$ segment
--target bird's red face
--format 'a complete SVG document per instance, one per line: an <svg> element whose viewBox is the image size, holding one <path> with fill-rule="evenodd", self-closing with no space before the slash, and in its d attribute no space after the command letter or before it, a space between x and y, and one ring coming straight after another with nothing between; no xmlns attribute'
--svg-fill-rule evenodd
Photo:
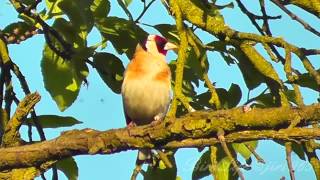
<svg viewBox="0 0 320 180"><path fill-rule="evenodd" d="M158 51L162 54L165 55L166 55L168 50L165 49L165 45L166 45L168 41L164 38L160 36L156 35L155 35L154 39L157 46Z"/></svg>
<svg viewBox="0 0 320 180"><path fill-rule="evenodd" d="M170 42L169 42L164 38L158 35L149 35L148 37L143 44L143 48L147 51L151 53L157 53L155 52L162 54L162 55L166 55L168 50L176 49L177 47L176 45Z"/></svg>

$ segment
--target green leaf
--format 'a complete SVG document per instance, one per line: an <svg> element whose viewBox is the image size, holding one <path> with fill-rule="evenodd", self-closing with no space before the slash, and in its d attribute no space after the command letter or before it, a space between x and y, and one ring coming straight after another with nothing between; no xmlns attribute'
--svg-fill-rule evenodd
<svg viewBox="0 0 320 180"><path fill-rule="evenodd" d="M69 158L68 158L58 161L56 164L57 169L63 172L68 179L69 180L77 180L78 176L78 167L76 161L71 157Z"/></svg>
<svg viewBox="0 0 320 180"><path fill-rule="evenodd" d="M93 0L92 5L91 3L90 10L92 11L94 18L95 23L99 28L99 22L103 21L107 16L110 11L111 5L110 7L110 2L107 0ZM107 40L101 32L100 31L101 37L101 43L100 43L97 45L101 47L101 49L104 49L107 45Z"/></svg>
<svg viewBox="0 0 320 180"><path fill-rule="evenodd" d="M258 143L258 141L248 141L250 142L240 143L232 143L232 146L234 150L238 153L246 160L248 160L252 154L252 152L248 149L247 145L251 146L254 150L257 147Z"/></svg>
<svg viewBox="0 0 320 180"><path fill-rule="evenodd" d="M45 87L55 101L60 111L64 111L67 108L74 102L77 97L82 83L85 78L84 74L88 73L87 67L83 63L83 67L79 67L75 66L72 62L66 61L60 57L55 54L47 45L45 45L41 66Z"/></svg>
<svg viewBox="0 0 320 180"><path fill-rule="evenodd" d="M232 176L230 172L231 162L230 158L226 157L223 158L223 159L218 162L217 169L217 179L222 180L226 180L237 179ZM237 174L234 174L234 176L237 176Z"/></svg>
<svg viewBox="0 0 320 180"><path fill-rule="evenodd" d="M213 47L215 51L221 52L225 53L223 52L227 52L227 47L228 43L224 41L214 41L207 44L207 46L209 46Z"/></svg>
<svg viewBox="0 0 320 180"><path fill-rule="evenodd" d="M142 29L138 26L132 22L121 18L115 17L107 17L97 23L97 27L102 35L113 44L113 45L119 54L121 54L125 53L128 57L130 59L131 59L135 51L136 45L147 37L147 33Z"/></svg>
<svg viewBox="0 0 320 180"><path fill-rule="evenodd" d="M249 101L254 101L258 103L258 104L263 106L264 107L273 107L277 106L276 102L275 101L274 95L270 93L263 93L252 99ZM290 102L296 103L295 97L295 93L294 90L287 90L284 92L286 96Z"/></svg>
<svg viewBox="0 0 320 180"><path fill-rule="evenodd" d="M121 88L123 77L124 67L121 60L119 58L112 54L106 53L96 53L93 57L93 61L100 76L111 90L116 93L120 93L121 92Z"/></svg>
<svg viewBox="0 0 320 180"><path fill-rule="evenodd" d="M32 5L36 2L33 0L20 0L20 2L28 6Z"/></svg>
<svg viewBox="0 0 320 180"><path fill-rule="evenodd" d="M211 97L211 92L208 91L197 95L194 99L194 102L200 107L199 109L209 108L212 109L215 107L213 105L209 103L209 101Z"/></svg>
<svg viewBox="0 0 320 180"><path fill-rule="evenodd" d="M303 148L302 145L294 142L290 143L292 144L292 149L294 153L296 153L301 160L306 160L305 153Z"/></svg>
<svg viewBox="0 0 320 180"><path fill-rule="evenodd" d="M231 162L224 152L224 151L221 146L222 145L217 145L217 152L216 156L217 160L217 173L216 175L218 180L236 180L238 177L237 173L233 172L231 166ZM211 174L209 168L211 168L210 149L203 154L197 162L194 168L192 175L192 179L195 180L200 179L207 176ZM230 153L234 153L234 158L236 156L233 151Z"/></svg>
<svg viewBox="0 0 320 180"><path fill-rule="evenodd" d="M228 65L234 64L236 63L234 57L232 57L230 53L229 53L227 49L228 43L224 41L214 41L209 43L206 45L213 48L213 51L215 51L219 52L222 57Z"/></svg>
<svg viewBox="0 0 320 180"><path fill-rule="evenodd" d="M193 170L192 175L192 180L195 180L200 179L209 175L210 175L210 172L209 167L211 163L210 156L210 152L209 150L202 154L202 155L198 161L197 162Z"/></svg>
<svg viewBox="0 0 320 180"><path fill-rule="evenodd" d="M91 3L90 9L93 15L95 21L98 22L103 19L106 18L110 11L110 2L107 0L93 0L92 5Z"/></svg>
<svg viewBox="0 0 320 180"><path fill-rule="evenodd" d="M221 10L222 9L226 8L230 8L233 9L234 7L234 6L233 2L230 2L230 3L223 5L217 5L215 4L216 7Z"/></svg>
<svg viewBox="0 0 320 180"><path fill-rule="evenodd" d="M92 53L92 50L88 50L86 46L86 41L79 37L76 32L77 32L65 19L59 18L54 22L53 26L62 36L68 43L73 43L74 47L74 53L72 60L66 60L56 54L50 49L48 45L45 45L43 52L43 58L42 56L41 66L44 82L45 87L55 101L59 109L63 111L71 105L75 100L78 95L82 83L88 75L88 69L84 60ZM60 49L61 49L61 45L53 38L52 44ZM81 56L77 55L79 52Z"/></svg>
<svg viewBox="0 0 320 180"><path fill-rule="evenodd" d="M15 22L17 23L12 23L7 26L3 29L3 33L10 34L14 33L14 31L18 33L15 33L16 36L20 36L25 34L25 32L30 31L33 27L28 24L24 22Z"/></svg>
<svg viewBox="0 0 320 180"><path fill-rule="evenodd" d="M241 71L245 82L249 90L251 90L257 87L262 83L265 82L265 79L261 73L256 70L248 58L240 51L233 48L231 49L229 49L230 54L235 57L238 61L237 65L238 65Z"/></svg>
<svg viewBox="0 0 320 180"><path fill-rule="evenodd" d="M79 29L71 25L70 22L62 18L58 18L54 21L53 28L61 34L65 40L67 42L73 45L73 50L76 51L80 52L83 51L84 48L86 48L87 43L86 39L83 38L78 35L79 34L81 33ZM57 47L61 45L57 43Z"/></svg>
<svg viewBox="0 0 320 180"><path fill-rule="evenodd" d="M209 66L209 65L206 52L205 49L203 49L199 47L201 50L200 54L201 55L197 56L193 48L189 48L189 51L188 56L186 61L186 65L190 67L193 72L197 77L197 79L199 79L203 80L203 75L208 72Z"/></svg>
<svg viewBox="0 0 320 180"><path fill-rule="evenodd" d="M182 89L183 94L188 97L195 97L196 95L195 89L194 86L195 84L198 88L199 84L199 80L192 70L188 65L185 65L184 68L183 80ZM172 61L171 61L169 65L171 72L175 72L176 70L176 60ZM175 79L175 73L173 73L172 75L173 83ZM174 83L173 85L175 85Z"/></svg>
<svg viewBox="0 0 320 180"><path fill-rule="evenodd" d="M219 99L221 103L222 107L226 108L227 109L235 107L240 102L242 94L241 91L240 87L236 84L232 84L229 89L228 91L222 88L217 88L216 90L219 97Z"/></svg>
<svg viewBox="0 0 320 180"><path fill-rule="evenodd" d="M91 30L93 26L94 22L93 15L92 17L92 13L90 10L90 2L88 1L68 0L63 0L58 3L58 7L69 17L70 21L75 28L80 30L79 36L83 39L86 39L87 35Z"/></svg>
<svg viewBox="0 0 320 180"><path fill-rule="evenodd" d="M81 124L82 122L72 117L68 116L47 115L46 115L42 115L38 116L39 123L41 124L42 128L54 128L65 127L69 127L77 124ZM33 120L30 118L28 118L27 120L33 127L34 125ZM28 124L25 121L24 125Z"/></svg>
<svg viewBox="0 0 320 180"><path fill-rule="evenodd" d="M170 161L173 166L172 168L167 168L161 160L160 161L158 166L156 167L154 167L148 166L147 172L143 174L144 176L144 180L175 180L178 178L177 175L177 169L174 156L172 155L168 156L168 157Z"/></svg>
<svg viewBox="0 0 320 180"><path fill-rule="evenodd" d="M59 6L57 5L62 1L64 0L46 0L45 3L46 1L46 6L48 10L48 18L55 17L61 17L61 16L63 13Z"/></svg>
<svg viewBox="0 0 320 180"><path fill-rule="evenodd" d="M303 149L302 145L295 142L291 142L292 150L301 160L306 160L305 155L304 149ZM281 140L272 140L275 142L283 146L285 146L285 142Z"/></svg>
<svg viewBox="0 0 320 180"><path fill-rule="evenodd" d="M228 91L227 101L228 103L228 108L232 108L237 106L241 99L242 95L241 89L240 89L239 85L235 84L232 83L232 84Z"/></svg>
<svg viewBox="0 0 320 180"><path fill-rule="evenodd" d="M320 91L320 89L314 77L309 73L305 73L303 74L302 74L298 76L298 80L295 82L299 85L303 87L306 87L316 91ZM320 69L318 69L317 72L320 73ZM291 83L288 81L286 81L286 83Z"/></svg>
<svg viewBox="0 0 320 180"><path fill-rule="evenodd" d="M127 7L131 4L132 0L122 0L126 6Z"/></svg>

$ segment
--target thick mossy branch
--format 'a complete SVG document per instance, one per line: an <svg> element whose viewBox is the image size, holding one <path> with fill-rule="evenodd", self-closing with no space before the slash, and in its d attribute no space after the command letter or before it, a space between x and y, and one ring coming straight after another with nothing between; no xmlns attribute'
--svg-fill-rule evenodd
<svg viewBox="0 0 320 180"><path fill-rule="evenodd" d="M20 138L19 129L21 126L23 122L23 120L28 114L32 109L36 103L40 101L40 95L37 93L33 93L28 95L19 103L19 104L14 114L8 123L5 128L4 134L2 138L2 142L1 146L3 147L10 146L15 146L19 145Z"/></svg>
<svg viewBox="0 0 320 180"><path fill-rule="evenodd" d="M170 117L174 117L176 113L178 105L178 99L185 106L188 111L192 111L193 109L190 105L188 99L183 95L182 90L183 78L184 70L184 66L186 59L187 58L186 53L188 46L188 44L187 33L183 23L183 19L180 8L174 0L171 0L170 3L171 6L173 11L176 18L176 24L180 39L180 43L179 47L177 63L176 64L175 79L174 94L170 110L169 109L168 116Z"/></svg>
<svg viewBox="0 0 320 180"><path fill-rule="evenodd" d="M90 129L67 131L59 137L55 139L34 144L0 149L0 170L22 167L38 166L43 163L52 160L57 160L71 156L86 154L110 154L123 151L141 148L168 149L183 147L197 147L210 146L219 142L216 136L218 129L222 129L226 132L225 139L226 142L238 142L261 139L281 139L287 141L293 141L297 140L304 141L310 139L320 139L320 129L316 128L297 128L317 122L320 118L320 104L316 104L299 108L290 108L284 107L278 108L258 109L254 109L246 113L240 108L228 110L210 111L197 111L168 122L163 122L157 125L138 126L130 129L130 136L127 128L104 131L98 131ZM296 128L289 129L287 128L293 120L298 118L302 119Z"/></svg>

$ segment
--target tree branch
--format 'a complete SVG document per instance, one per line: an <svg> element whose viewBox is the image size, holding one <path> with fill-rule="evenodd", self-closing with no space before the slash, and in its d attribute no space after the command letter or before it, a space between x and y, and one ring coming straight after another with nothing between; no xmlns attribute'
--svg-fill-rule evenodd
<svg viewBox="0 0 320 180"><path fill-rule="evenodd" d="M240 32L230 28L227 24L224 23L224 19L218 16L214 16L208 13L205 5L200 2L196 4L190 0L177 0L176 3L178 3L184 18L191 23L224 41L229 42L233 40L239 43L247 40L262 43L272 44L276 46L284 48L285 47L289 48L292 52L298 56L302 62L305 68L313 77L316 81L320 90L320 75L315 69L306 56L305 51L298 47L294 45L287 42L281 38L277 38L273 37L257 35L258 34L250 33Z"/></svg>
<svg viewBox="0 0 320 180"><path fill-rule="evenodd" d="M2 138L2 146L5 147L9 145L10 146L14 146L18 145L20 138L19 129L21 126L23 122L23 120L28 114L32 109L36 103L40 101L40 95L37 93L32 93L34 94L27 95L19 104L14 114L8 123L5 128L5 132Z"/></svg>
<svg viewBox="0 0 320 180"><path fill-rule="evenodd" d="M163 122L157 125L138 126L130 129L130 136L126 128L103 131L98 131L90 129L68 131L64 133L59 137L55 139L34 144L16 147L0 148L0 170L33 166L37 167L45 162L53 160L57 160L71 156L89 154L110 154L128 150L133 150L141 148L166 149L189 147L199 147L210 146L220 142L216 137L217 129L222 129L226 132L225 139L226 142L240 142L261 139L279 139L287 141L305 141L309 139L320 139L320 129L316 128L299 128L310 124L319 121L320 117L320 104L316 104L299 108L286 108L286 107L262 109L254 109L244 114L241 108L227 110L211 111L199 111L187 114L186 116L167 122ZM301 119L296 128L289 129L287 128L290 124L298 115Z"/></svg>
<svg viewBox="0 0 320 180"><path fill-rule="evenodd" d="M310 25L298 16L297 15L293 13L284 6L280 1L276 0L270 0L280 8L288 15L294 20L295 20L300 23L300 24L304 26L305 29L320 37L320 32L315 29Z"/></svg>

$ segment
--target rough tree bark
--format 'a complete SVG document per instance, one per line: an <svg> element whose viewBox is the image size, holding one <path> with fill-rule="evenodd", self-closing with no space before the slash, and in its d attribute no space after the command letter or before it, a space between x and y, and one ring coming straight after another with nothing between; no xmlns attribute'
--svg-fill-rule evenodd
<svg viewBox="0 0 320 180"><path fill-rule="evenodd" d="M168 149L190 147L200 147L209 146L219 142L216 136L219 129L223 129L226 133L225 138L227 142L240 142L252 140L267 139L281 140L301 142L311 139L316 139L320 138L320 129L316 128L307 128L308 125L318 123L320 116L320 104L311 105L299 108L291 108L285 107L261 109L255 108L248 112L243 112L243 108L238 108L227 110L212 111L212 110L192 112L182 117L168 120L156 125L149 125L130 128L115 129L104 131L97 131L92 129L76 130L68 131L63 133L57 138L50 140L33 144L14 147L0 148L0 170L16 168L35 167L39 167L48 162L57 160L71 156L89 154L111 154L128 150L134 150L139 148ZM298 121L296 128L288 128L291 123ZM30 97L39 95L33 93Z"/></svg>

